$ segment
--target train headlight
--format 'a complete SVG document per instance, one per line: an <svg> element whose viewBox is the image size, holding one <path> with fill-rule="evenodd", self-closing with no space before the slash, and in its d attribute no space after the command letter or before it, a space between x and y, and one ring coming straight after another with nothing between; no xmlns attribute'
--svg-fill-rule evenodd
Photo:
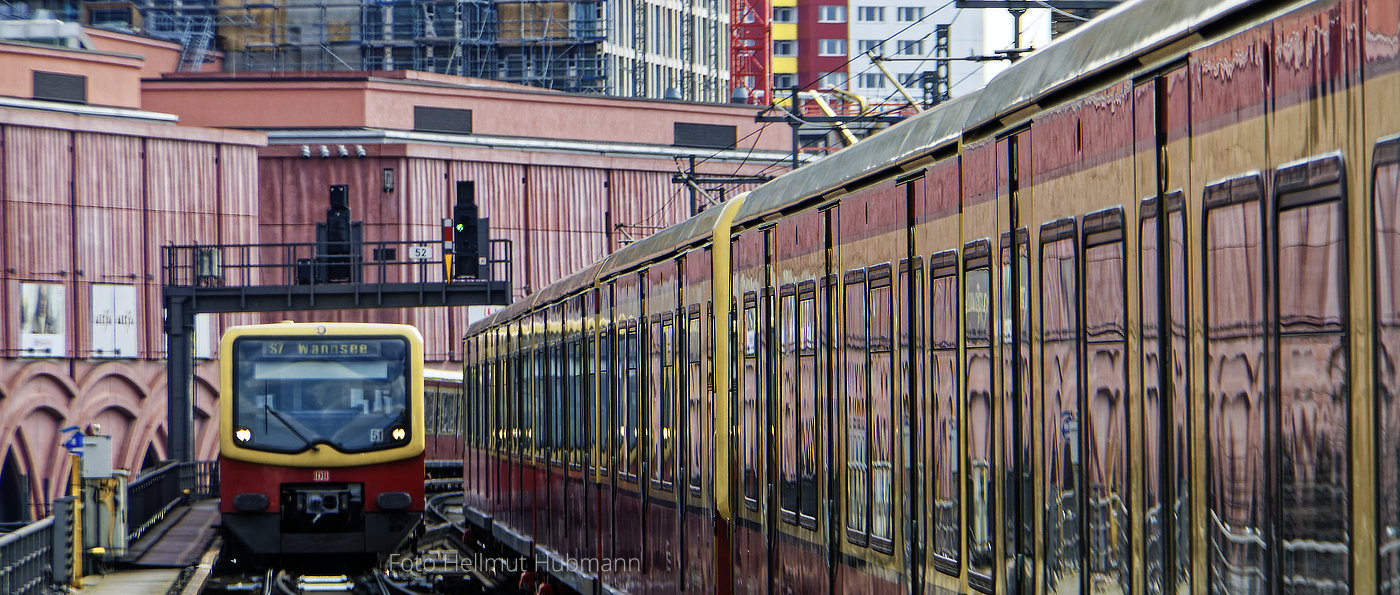
<svg viewBox="0 0 1400 595"><path fill-rule="evenodd" d="M399 427L395 427L391 432L392 438L396 441L401 441L405 439L407 435L406 429Z"/></svg>
<svg viewBox="0 0 1400 595"><path fill-rule="evenodd" d="M251 430L247 428L239 428L235 431L234 435L237 440L241 442L247 442L251 440L252 434Z"/></svg>

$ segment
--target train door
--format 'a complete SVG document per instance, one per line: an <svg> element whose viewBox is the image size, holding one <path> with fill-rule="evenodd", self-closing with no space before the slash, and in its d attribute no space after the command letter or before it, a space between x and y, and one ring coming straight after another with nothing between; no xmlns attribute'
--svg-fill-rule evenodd
<svg viewBox="0 0 1400 595"><path fill-rule="evenodd" d="M818 334L818 367L821 379L817 384L819 392L815 410L821 412L817 428L819 437L816 455L820 458L816 465L814 487L820 486L820 504L814 507L817 528L823 536L827 570L827 592L837 592L838 571L840 558L840 511L838 505L840 491L839 476L834 467L839 451L836 425L838 373L840 362L838 358L838 323L840 280L835 250L837 244L839 205L822 210L821 232L825 239L822 263L822 273L818 278L820 292L816 299Z"/></svg>
<svg viewBox="0 0 1400 595"><path fill-rule="evenodd" d="M759 366L765 398L761 400L760 413L761 464L763 517L764 548L766 555L766 577L770 593L779 591L780 585L773 583L778 575L780 549L778 545L779 502L775 487L779 484L778 453L778 408L781 396L777 393L778 381L775 363L778 349L775 323L778 298L773 281L773 228L769 227L762 232L763 263L760 296L760 341Z"/></svg>
<svg viewBox="0 0 1400 595"><path fill-rule="evenodd" d="M770 570L772 562L769 555L769 503L768 448L770 431L767 399L771 396L768 368L768 312L766 231L750 230L739 237L734 244L735 293L739 296L737 327L737 381L734 393L739 456L738 497L734 512L735 590L751 594L770 590Z"/></svg>
<svg viewBox="0 0 1400 595"><path fill-rule="evenodd" d="M1029 132L1024 131L1006 138L1002 198L1007 201L1007 231L1001 232L999 262L1001 286L1000 307L1000 359L1002 368L1000 377L1001 399L999 406L1002 442L1003 485L1000 562L1004 565L1000 577L1007 582L1001 592L1013 594L1034 592L1035 512L1034 442L1031 388L1031 334L1029 298L1030 254L1028 228L1021 219L1024 204L1029 206L1031 157Z"/></svg>
<svg viewBox="0 0 1400 595"><path fill-rule="evenodd" d="M1188 93L1185 67L1180 67L1140 83L1134 89L1134 146L1138 195L1144 197L1139 212L1138 235L1142 424L1139 481L1142 485L1143 585L1147 593L1190 593L1192 573L1191 429L1188 342L1188 312L1185 202L1182 189L1189 186L1187 168L1173 165L1188 163Z"/></svg>

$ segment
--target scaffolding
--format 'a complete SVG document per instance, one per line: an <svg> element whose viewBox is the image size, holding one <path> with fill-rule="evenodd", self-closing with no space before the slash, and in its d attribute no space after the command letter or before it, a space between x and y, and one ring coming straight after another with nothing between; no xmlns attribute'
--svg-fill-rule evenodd
<svg viewBox="0 0 1400 595"><path fill-rule="evenodd" d="M497 0L496 5L498 24L496 45L500 69L492 79L572 92L603 93L607 91L607 74L602 45L607 37L604 0L539 1L535 0Z"/></svg>

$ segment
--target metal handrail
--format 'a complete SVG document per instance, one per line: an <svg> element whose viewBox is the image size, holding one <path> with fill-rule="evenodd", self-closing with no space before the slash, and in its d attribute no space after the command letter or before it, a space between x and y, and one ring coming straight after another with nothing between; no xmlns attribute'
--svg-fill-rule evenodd
<svg viewBox="0 0 1400 595"><path fill-rule="evenodd" d="M49 517L26 526L12 533L0 535L0 593L22 595L48 593L50 585L55 583L53 572L53 518Z"/></svg>
<svg viewBox="0 0 1400 595"><path fill-rule="evenodd" d="M338 253L326 253L327 245L314 243L221 244L167 245L162 250L162 285L180 287L298 285L329 285L327 273L333 268L345 268L354 282L362 284L453 282L463 280L452 276L443 263L439 241L361 241ZM486 265L475 280L512 282L512 245L509 239L492 239L489 243ZM426 254L428 258L414 259L415 254Z"/></svg>
<svg viewBox="0 0 1400 595"><path fill-rule="evenodd" d="M169 511L177 506L191 501L217 496L219 487L218 482L217 461L199 461L195 462L169 462L140 475L128 484L127 534L131 542L137 541L152 527L161 521ZM181 489L181 485L194 485L194 489L187 493Z"/></svg>

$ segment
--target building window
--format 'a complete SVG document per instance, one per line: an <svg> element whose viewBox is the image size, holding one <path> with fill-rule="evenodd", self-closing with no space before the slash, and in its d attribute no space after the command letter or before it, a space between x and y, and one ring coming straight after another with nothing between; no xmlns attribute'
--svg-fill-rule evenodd
<svg viewBox="0 0 1400 595"><path fill-rule="evenodd" d="M848 80L847 73L841 72L822 73L820 86L824 88L845 88Z"/></svg>
<svg viewBox="0 0 1400 595"><path fill-rule="evenodd" d="M862 6L858 8L858 20L865 22L880 22L884 21L884 15L885 7L879 6Z"/></svg>
<svg viewBox="0 0 1400 595"><path fill-rule="evenodd" d="M778 40L773 42L773 55L776 57L791 57L797 55L797 49L795 40Z"/></svg>
<svg viewBox="0 0 1400 595"><path fill-rule="evenodd" d="M887 87L887 82L884 76L879 73L863 73L860 78L860 87L870 89L883 89Z"/></svg>
<svg viewBox="0 0 1400 595"><path fill-rule="evenodd" d="M797 78L795 74L773 74L773 87L775 90L789 90L797 85Z"/></svg>
<svg viewBox="0 0 1400 595"><path fill-rule="evenodd" d="M824 56L842 56L846 55L846 39L821 39L819 43L819 55Z"/></svg>
<svg viewBox="0 0 1400 595"><path fill-rule="evenodd" d="M872 51L878 55L882 52L882 40L859 40L858 45L861 54Z"/></svg>
<svg viewBox="0 0 1400 595"><path fill-rule="evenodd" d="M908 87L921 84L921 72L912 72L910 73L903 73L898 75L900 80L901 85Z"/></svg>
<svg viewBox="0 0 1400 595"><path fill-rule="evenodd" d="M915 40L911 41L899 41L899 53L902 55L918 56L923 54L923 44L922 40Z"/></svg>
<svg viewBox="0 0 1400 595"><path fill-rule="evenodd" d="M772 10L772 23L797 23L796 11L796 7L774 7Z"/></svg>
<svg viewBox="0 0 1400 595"><path fill-rule="evenodd" d="M825 5L819 7L819 22L828 23L840 23L846 21L846 17L845 6L841 5Z"/></svg>
<svg viewBox="0 0 1400 595"><path fill-rule="evenodd" d="M908 7L898 7L898 21L916 21L922 18L924 14L924 7L920 6L912 6Z"/></svg>

